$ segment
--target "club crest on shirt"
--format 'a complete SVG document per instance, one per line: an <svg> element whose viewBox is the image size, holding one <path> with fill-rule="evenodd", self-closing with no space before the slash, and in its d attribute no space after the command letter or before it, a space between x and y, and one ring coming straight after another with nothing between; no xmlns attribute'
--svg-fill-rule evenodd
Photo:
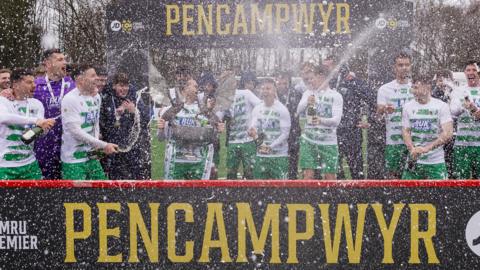
<svg viewBox="0 0 480 270"><path fill-rule="evenodd" d="M58 97L51 97L48 99L48 103L49 107L59 107L60 105L60 98Z"/></svg>
<svg viewBox="0 0 480 270"><path fill-rule="evenodd" d="M97 114L99 113L96 112L89 112L85 114L85 121L83 122L88 123L89 123L93 124L97 118Z"/></svg>

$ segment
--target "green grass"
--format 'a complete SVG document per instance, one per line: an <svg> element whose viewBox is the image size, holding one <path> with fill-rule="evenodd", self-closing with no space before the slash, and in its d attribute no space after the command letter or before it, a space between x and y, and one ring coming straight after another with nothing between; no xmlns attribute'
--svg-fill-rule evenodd
<svg viewBox="0 0 480 270"><path fill-rule="evenodd" d="M151 129L152 139L151 143L152 163L152 179L163 179L163 164L165 153L165 143L158 140L157 136L156 125L155 127Z"/></svg>
<svg viewBox="0 0 480 270"><path fill-rule="evenodd" d="M156 135L157 133L156 125L154 125L151 130L152 138L151 146L152 152L152 179L163 179L164 177L163 167L165 151L165 142L161 142L158 140ZM218 170L218 174L220 179L225 179L227 174L226 163L225 131L221 136L220 165ZM367 155L366 157L367 149L367 130L363 130L362 154L364 163L364 175L367 175ZM346 161L342 159L341 164L344 169L346 178L351 179L350 171Z"/></svg>

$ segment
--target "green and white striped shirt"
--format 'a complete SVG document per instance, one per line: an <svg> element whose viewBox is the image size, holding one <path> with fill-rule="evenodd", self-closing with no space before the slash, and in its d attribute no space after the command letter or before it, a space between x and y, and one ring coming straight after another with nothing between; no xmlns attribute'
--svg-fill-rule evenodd
<svg viewBox="0 0 480 270"><path fill-rule="evenodd" d="M480 87L473 87L465 86L452 91L452 97L450 107L452 113L457 119L457 131L455 141L455 146L480 146L480 121L474 119L472 115L469 110L465 109L463 106L466 97L478 107L480 107Z"/></svg>
<svg viewBox="0 0 480 270"><path fill-rule="evenodd" d="M402 124L403 128L410 128L411 135L413 144L416 146L425 146L439 138L442 131L442 125L452 121L451 115L447 104L438 99L433 98L426 104L421 104L414 100L406 103L403 108L402 119ZM440 146L427 153L420 156L417 163L426 164L436 164L445 163L443 147Z"/></svg>
<svg viewBox="0 0 480 270"><path fill-rule="evenodd" d="M396 79L380 87L377 94L377 105L392 105L395 109L394 113L386 115L386 145L395 145L404 144L402 136L402 113L403 105L414 98L413 94L411 92L411 83L403 84L399 84Z"/></svg>
<svg viewBox="0 0 480 270"><path fill-rule="evenodd" d="M103 148L106 144L105 142L98 140L99 136L99 117L100 113L101 99L98 94L94 96L81 95L77 88L67 94L62 101L62 122L63 128L61 154L61 161L67 163L79 163L88 161L87 152L95 148Z"/></svg>
<svg viewBox="0 0 480 270"><path fill-rule="evenodd" d="M24 166L33 163L35 160L33 149L33 144L27 145L21 141L21 136L25 130L35 126L36 120L44 118L44 108L41 102L35 99L29 98L22 101L11 101L3 97L0 97L0 112L1 116L0 127L0 167L7 167L7 168Z"/></svg>

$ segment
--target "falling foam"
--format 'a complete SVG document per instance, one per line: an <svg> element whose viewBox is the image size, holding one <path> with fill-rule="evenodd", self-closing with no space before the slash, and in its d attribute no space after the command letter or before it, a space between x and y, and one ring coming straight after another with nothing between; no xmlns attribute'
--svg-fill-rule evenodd
<svg viewBox="0 0 480 270"><path fill-rule="evenodd" d="M50 32L48 32L42 37L41 44L41 45L44 50L51 49L57 47L58 43L58 41L56 37Z"/></svg>
<svg viewBox="0 0 480 270"><path fill-rule="evenodd" d="M137 92L136 108L134 116L134 121L132 129L128 137L129 144L123 148L119 148L119 152L124 153L129 152L137 141L138 140L141 129L140 122L141 121L140 117L140 113L138 109L138 105L142 95L148 88L146 87Z"/></svg>
<svg viewBox="0 0 480 270"><path fill-rule="evenodd" d="M372 21L353 41L348 44L348 49L342 53L342 57L337 64L329 74L323 84L320 88L324 88L329 82L337 73L342 65L346 64L353 57L357 51L365 45L379 30ZM382 13L378 13L380 17L385 16L390 16L390 12L386 12Z"/></svg>

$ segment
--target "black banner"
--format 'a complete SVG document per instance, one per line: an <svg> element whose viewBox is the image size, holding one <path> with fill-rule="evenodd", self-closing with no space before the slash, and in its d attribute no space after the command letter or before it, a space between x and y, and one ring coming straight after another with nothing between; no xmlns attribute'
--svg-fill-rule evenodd
<svg viewBox="0 0 480 270"><path fill-rule="evenodd" d="M152 37L152 44L159 43L167 47L271 47L283 46L288 47L309 47L342 44L350 40L352 31L358 30L358 10L354 8L353 1L323 1L319 0L304 2L284 0L279 1L167 1L154 7L154 13L160 14L150 23L156 30Z"/></svg>
<svg viewBox="0 0 480 270"><path fill-rule="evenodd" d="M153 1L149 0L133 1L121 0L109 5L107 16L108 41L109 47L122 47L122 45L147 42L151 48L208 48L229 47L233 48L250 47L264 48L273 47L289 48L302 47L346 46L355 39L369 31L376 30L374 35L369 34L369 40L384 44L386 39L390 44L392 39L404 44L403 40L410 41L411 16L412 6L403 1L380 1L364 0L360 1L342 0L324 1L320 0L302 1L287 0L277 1L229 1L221 0Z"/></svg>
<svg viewBox="0 0 480 270"><path fill-rule="evenodd" d="M71 182L65 181L28 183L2 182L2 206L0 214L0 266L6 270L20 265L26 269L96 269L100 268L149 269L397 269L475 269L480 266L480 183L471 181L417 182L396 181L392 182L359 181L355 182L218 182Z"/></svg>

